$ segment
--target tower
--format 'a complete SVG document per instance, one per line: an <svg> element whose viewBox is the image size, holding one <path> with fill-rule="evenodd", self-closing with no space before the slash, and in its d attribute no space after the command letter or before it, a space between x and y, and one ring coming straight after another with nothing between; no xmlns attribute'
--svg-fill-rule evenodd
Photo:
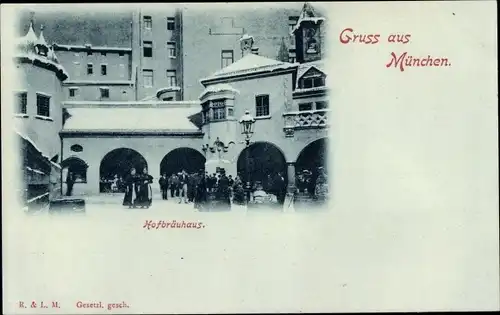
<svg viewBox="0 0 500 315"><path fill-rule="evenodd" d="M297 62L302 63L316 61L322 59L322 40L321 31L322 24L325 18L319 16L310 4L306 2L303 7L296 25L291 32L295 36L296 42L296 48Z"/></svg>

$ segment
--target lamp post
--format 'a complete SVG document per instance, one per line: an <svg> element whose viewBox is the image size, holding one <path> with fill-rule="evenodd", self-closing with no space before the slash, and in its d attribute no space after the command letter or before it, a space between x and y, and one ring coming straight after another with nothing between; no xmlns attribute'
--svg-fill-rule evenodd
<svg viewBox="0 0 500 315"><path fill-rule="evenodd" d="M246 202L248 206L250 192L249 169L249 152L250 140L253 134L254 124L255 126L255 121L254 117L250 115L250 111L246 110L244 115L240 118L239 122L241 127L241 133L245 136L246 164L246 169L245 173L246 179Z"/></svg>

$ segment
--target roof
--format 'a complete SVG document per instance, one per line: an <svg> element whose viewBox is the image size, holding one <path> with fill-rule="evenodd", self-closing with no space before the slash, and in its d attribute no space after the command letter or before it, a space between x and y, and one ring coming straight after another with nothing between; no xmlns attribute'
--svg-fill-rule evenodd
<svg viewBox="0 0 500 315"><path fill-rule="evenodd" d="M201 80L202 82L205 81L213 80L235 76L264 72L271 72L276 70L283 69L293 68L299 65L280 61L257 55L250 53L234 63L216 72L209 77Z"/></svg>
<svg viewBox="0 0 500 315"><path fill-rule="evenodd" d="M317 61L316 61L305 63L300 64L297 70L296 85L297 86L298 86L298 82L301 77L308 71L312 68L315 68L320 71L326 74L324 64L324 60L319 60Z"/></svg>
<svg viewBox="0 0 500 315"><path fill-rule="evenodd" d="M70 77L69 75L62 65L46 57L32 53L26 53L20 52L22 53L17 53L15 57L21 62L29 62L33 64L42 66L48 69L54 70L57 73L61 74L60 78L62 82L63 81Z"/></svg>
<svg viewBox="0 0 500 315"><path fill-rule="evenodd" d="M167 131L179 131L183 132L188 131L198 132L200 130L189 120L189 116L193 115L200 111L199 107L158 108L151 107L135 108L128 108L111 107L107 108L69 108L67 109L71 116L64 124L63 131L127 131L131 132L148 131L152 130L156 131L160 130Z"/></svg>
<svg viewBox="0 0 500 315"><path fill-rule="evenodd" d="M48 156L45 154L43 152L29 136L25 134L18 130L19 129L14 128L15 133L17 134L23 139L32 145L36 151L37 150L45 159L50 160Z"/></svg>
<svg viewBox="0 0 500 315"><path fill-rule="evenodd" d="M302 23L308 21L314 23L318 23L325 20L325 18L318 15L310 4L306 2L303 7L298 20L291 32L291 34L294 34L297 29L299 29Z"/></svg>
<svg viewBox="0 0 500 315"><path fill-rule="evenodd" d="M232 85L226 84L221 83L219 84L214 84L209 86L201 93L199 97L200 99L204 96L209 93L216 93L223 92L227 92L227 91L235 93L239 93L239 91L231 86Z"/></svg>
<svg viewBox="0 0 500 315"><path fill-rule="evenodd" d="M89 50L93 51L114 52L131 52L133 48L127 47L123 47L101 46L93 46L89 44L85 45L70 45L60 44L54 43L53 45L54 49L59 50L64 50L71 51L69 50L80 51L85 51Z"/></svg>

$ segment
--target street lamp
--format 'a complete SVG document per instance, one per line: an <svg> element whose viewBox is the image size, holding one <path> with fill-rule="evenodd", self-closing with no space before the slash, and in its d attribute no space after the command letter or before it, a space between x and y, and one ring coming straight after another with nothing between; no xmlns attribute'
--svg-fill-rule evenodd
<svg viewBox="0 0 500 315"><path fill-rule="evenodd" d="M246 153L246 192L247 190L246 198L247 206L250 198L250 192L249 169L249 153L250 139L253 134L254 124L255 126L255 121L254 117L250 115L250 111L246 110L244 115L240 118L239 122L241 127L241 134L245 135Z"/></svg>

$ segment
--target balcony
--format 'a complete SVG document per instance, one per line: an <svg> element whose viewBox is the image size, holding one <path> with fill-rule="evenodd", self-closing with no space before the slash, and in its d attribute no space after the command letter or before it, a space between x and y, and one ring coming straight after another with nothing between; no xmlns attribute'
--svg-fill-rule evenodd
<svg viewBox="0 0 500 315"><path fill-rule="evenodd" d="M328 128L328 117L329 109L322 109L320 110L314 110L302 111L288 112L283 114L284 120L284 129L286 136L292 137L295 130L307 129L324 128Z"/></svg>

